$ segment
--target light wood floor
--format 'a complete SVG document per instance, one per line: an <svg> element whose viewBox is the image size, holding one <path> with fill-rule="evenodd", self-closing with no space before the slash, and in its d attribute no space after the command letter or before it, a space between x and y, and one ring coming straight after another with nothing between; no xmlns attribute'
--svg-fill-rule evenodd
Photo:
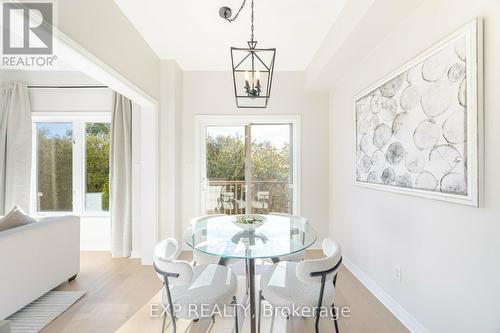
<svg viewBox="0 0 500 333"><path fill-rule="evenodd" d="M136 259L112 259L108 253L100 252L82 252L80 273L75 281L61 285L57 290L85 290L87 294L74 305L45 328L41 333L60 332L86 332L99 333L118 332L122 333L143 332L152 332L159 333L161 329L161 320L150 317L150 305L160 303L161 285L151 266L141 266L140 261ZM339 329L341 333L400 333L409 331L348 271L343 267L339 274L337 285L336 306L348 306L351 310L351 317L339 319ZM263 319L262 332L294 332L301 333L314 332L312 320L299 318L285 319L278 316L274 319ZM231 332L233 321L229 319L217 319L211 330L212 333ZM190 328L192 332L200 332L204 323L194 324L180 320L178 324L178 332L184 332ZM321 332L333 332L333 323L329 318L321 319ZM318 252L308 251L308 257L318 257ZM182 253L183 259L190 260L190 253ZM238 281L240 286L244 286L244 277L240 276ZM248 325L244 325L243 332L248 332Z"/></svg>
<svg viewBox="0 0 500 333"><path fill-rule="evenodd" d="M74 281L62 285L56 290L81 290L86 291L86 295L45 328L42 332L82 332L107 333L115 332L128 320L161 289L161 284L150 266L142 266L139 259L112 259L108 252L81 252L81 271Z"/></svg>

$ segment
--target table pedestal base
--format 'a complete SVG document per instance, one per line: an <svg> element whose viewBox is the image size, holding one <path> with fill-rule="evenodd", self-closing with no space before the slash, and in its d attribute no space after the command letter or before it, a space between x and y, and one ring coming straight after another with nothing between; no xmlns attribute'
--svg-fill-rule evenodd
<svg viewBox="0 0 500 333"><path fill-rule="evenodd" d="M245 259L247 273L246 277L248 290L247 291L247 295L249 299L250 321L250 333L257 333L256 324L256 305L255 298L256 294L255 289L255 259Z"/></svg>

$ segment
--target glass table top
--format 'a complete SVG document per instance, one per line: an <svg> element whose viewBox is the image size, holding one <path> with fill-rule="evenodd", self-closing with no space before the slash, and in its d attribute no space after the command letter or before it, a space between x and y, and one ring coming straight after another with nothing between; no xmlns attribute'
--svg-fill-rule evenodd
<svg viewBox="0 0 500 333"><path fill-rule="evenodd" d="M184 241L192 248L208 254L226 258L241 258L245 259L278 257L302 251L312 245L316 241L317 236L315 231L305 218L289 216L267 215L255 215L263 219L263 224L254 230L248 231L233 223L236 216L223 215L208 216L193 220L184 235Z"/></svg>

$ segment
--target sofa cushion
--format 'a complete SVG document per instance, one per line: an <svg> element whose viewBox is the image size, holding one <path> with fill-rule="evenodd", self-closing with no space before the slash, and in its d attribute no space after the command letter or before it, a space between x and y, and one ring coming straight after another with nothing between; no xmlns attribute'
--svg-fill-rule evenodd
<svg viewBox="0 0 500 333"><path fill-rule="evenodd" d="M16 206L4 217L0 221L0 232L3 231L21 226L29 224L36 222L37 221L25 214L23 210Z"/></svg>

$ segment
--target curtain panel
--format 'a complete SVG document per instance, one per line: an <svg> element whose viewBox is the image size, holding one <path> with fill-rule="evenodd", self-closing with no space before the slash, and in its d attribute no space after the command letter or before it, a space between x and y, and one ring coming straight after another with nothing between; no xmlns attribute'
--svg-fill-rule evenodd
<svg viewBox="0 0 500 333"><path fill-rule="evenodd" d="M132 204L131 200L132 182L132 104L130 100L123 96L115 92L113 98L113 104L111 126L110 163L110 201L111 223L111 251L113 257L130 257L132 248Z"/></svg>
<svg viewBox="0 0 500 333"><path fill-rule="evenodd" d="M27 85L20 83L13 83L6 87L2 88L2 97L0 113L0 215L4 215L17 205L24 210L29 212L30 204L32 149L32 128L31 107Z"/></svg>

